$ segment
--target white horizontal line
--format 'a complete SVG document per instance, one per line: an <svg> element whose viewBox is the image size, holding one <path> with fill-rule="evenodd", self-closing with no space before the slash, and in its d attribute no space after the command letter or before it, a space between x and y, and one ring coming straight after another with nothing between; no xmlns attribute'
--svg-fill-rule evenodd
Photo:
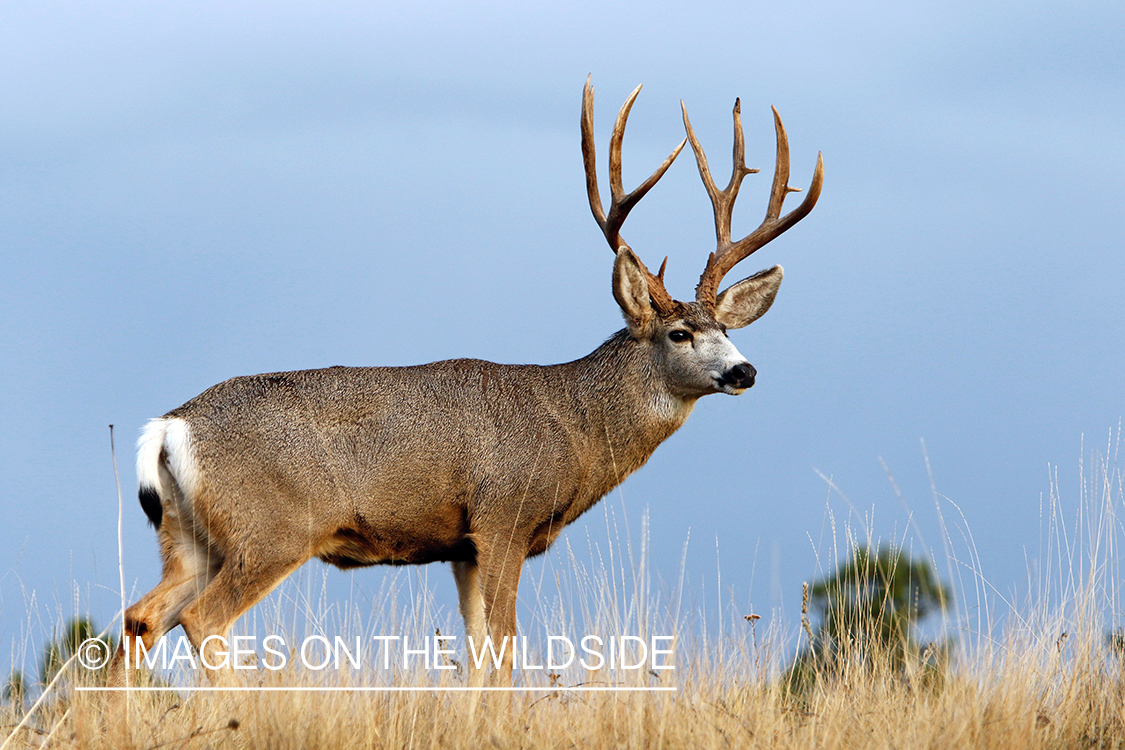
<svg viewBox="0 0 1125 750"><path fill-rule="evenodd" d="M678 691L676 687L583 686L567 687L513 687L425 686L349 687L330 686L322 687L309 687L297 686L291 687L269 686L252 687L248 686L220 687L213 686L179 687L166 686L160 687L113 687L77 686L76 691L109 692L171 692L188 691L221 692L229 691L242 692L661 692Z"/></svg>

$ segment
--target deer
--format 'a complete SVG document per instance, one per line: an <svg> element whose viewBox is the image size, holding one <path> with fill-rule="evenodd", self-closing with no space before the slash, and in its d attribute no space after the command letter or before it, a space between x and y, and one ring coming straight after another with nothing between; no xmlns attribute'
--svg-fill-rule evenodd
<svg viewBox="0 0 1125 750"><path fill-rule="evenodd" d="M731 238L732 209L747 169L739 100L734 103L733 173L726 188L718 189L681 101L686 137L641 185L626 195L622 185L622 144L626 123L641 86L630 94L617 114L609 145L610 206L607 212L599 195L593 129L594 90L587 78L581 108L581 147L590 208L615 257L611 289L626 324L586 357L555 365L506 365L467 358L406 367L335 367L237 377L221 382L145 426L138 441L137 470L140 505L157 534L163 567L161 581L123 614L125 636L110 668L110 681L121 684L124 643L138 638L149 651L160 637L179 625L200 655L210 636L225 636L236 620L313 557L341 568L450 562L467 638L515 639L517 592L524 561L547 551L562 531L648 460L657 447L684 424L698 398L714 393L739 395L754 385L756 372L726 335L762 317L775 300L784 272L778 265L719 290L723 277L739 263L805 217L814 208L823 187L823 160L819 153L809 190L799 206L783 216L782 204L789 192L789 139L774 107L777 152L766 217L759 227L738 241ZM627 215L670 167L688 141L712 204L717 241L690 302L673 300L663 282L667 259L653 275L620 235ZM499 684L511 684L514 643L492 675Z"/></svg>

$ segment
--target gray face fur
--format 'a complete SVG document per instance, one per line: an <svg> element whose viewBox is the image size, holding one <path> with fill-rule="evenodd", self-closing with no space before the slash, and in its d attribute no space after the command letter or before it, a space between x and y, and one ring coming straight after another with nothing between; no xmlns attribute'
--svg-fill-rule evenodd
<svg viewBox="0 0 1125 750"><path fill-rule="evenodd" d="M664 323L653 335L651 344L659 363L658 368L664 372L670 391L681 398L694 399L710 393L721 392L733 395L741 394L748 386L745 380L731 379L731 370L740 365L748 368L749 364L729 339L719 323L700 314L684 316Z"/></svg>
<svg viewBox="0 0 1125 750"><path fill-rule="evenodd" d="M671 314L661 315L652 305L648 295L648 286L635 255L626 246L618 253L614 275L614 294L621 306L631 335L651 351L655 367L671 395L688 402L717 391L737 396L753 385L755 371L729 339L725 330L745 326L762 315L772 304L783 276L780 265L759 273L734 285L720 295L713 310L699 302L677 303Z"/></svg>

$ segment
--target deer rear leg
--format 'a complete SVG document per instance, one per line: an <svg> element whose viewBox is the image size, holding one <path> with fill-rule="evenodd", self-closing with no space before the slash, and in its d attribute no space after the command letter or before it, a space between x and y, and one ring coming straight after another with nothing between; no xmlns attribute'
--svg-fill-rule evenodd
<svg viewBox="0 0 1125 750"><path fill-rule="evenodd" d="M203 591L218 570L220 558L201 543L178 541L170 537L163 539L164 563L161 582L126 611L124 616L126 640L120 643L108 670L107 685L120 688L125 685L126 666L125 649L127 644L130 651L128 662L132 670L139 668L137 640L143 645L145 652L151 651L159 639L166 633L178 625L181 611Z"/></svg>
<svg viewBox="0 0 1125 750"><path fill-rule="evenodd" d="M226 559L216 575L196 598L181 611L179 620L192 644L200 655L202 667L208 671L233 668L233 664L226 663L217 653L225 648L222 641L209 640L213 635L225 639L235 621L262 599L288 576L307 560L307 556L301 558L265 562L258 559L252 562L233 554Z"/></svg>

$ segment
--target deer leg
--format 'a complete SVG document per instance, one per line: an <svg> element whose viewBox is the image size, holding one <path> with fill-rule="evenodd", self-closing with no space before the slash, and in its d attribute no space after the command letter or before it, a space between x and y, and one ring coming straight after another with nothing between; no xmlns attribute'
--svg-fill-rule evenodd
<svg viewBox="0 0 1125 750"><path fill-rule="evenodd" d="M466 562L458 561L452 563L453 572L457 586L459 598L459 610L465 623L466 636L481 640L486 633L486 626L484 612L484 602L480 587L479 566L474 562Z"/></svg>
<svg viewBox="0 0 1125 750"><path fill-rule="evenodd" d="M526 546L509 540L504 536L494 544L478 546L478 560L481 592L485 617L493 644L498 648L507 643L500 668L494 676L494 682L503 685L510 685L512 681L513 662L517 631L516 606L519 580L526 553Z"/></svg>
<svg viewBox="0 0 1125 750"><path fill-rule="evenodd" d="M213 636L225 638L230 628L237 619L262 599L289 575L308 559L307 555L294 559L272 560L249 560L232 555L226 559L216 575L196 598L181 611L179 621L199 655L205 669L221 668L223 661L217 652L223 649L222 641L208 640Z"/></svg>
<svg viewBox="0 0 1125 750"><path fill-rule="evenodd" d="M107 684L112 687L125 686L126 647L130 648L130 665L133 670L139 667L137 639L143 644L145 652L151 651L158 640L166 633L178 625L180 613L208 584L218 569L222 559L204 544L194 540L184 541L168 533L162 539L164 563L161 582L126 611L124 617L126 638L119 645L108 670Z"/></svg>
<svg viewBox="0 0 1125 750"><path fill-rule="evenodd" d="M484 602L480 586L479 567L475 561L453 561L452 568L459 594L459 609L464 621L467 651L468 675L470 684L480 684L483 671L475 669L471 655L472 649L484 649L484 638L487 632L484 610Z"/></svg>

